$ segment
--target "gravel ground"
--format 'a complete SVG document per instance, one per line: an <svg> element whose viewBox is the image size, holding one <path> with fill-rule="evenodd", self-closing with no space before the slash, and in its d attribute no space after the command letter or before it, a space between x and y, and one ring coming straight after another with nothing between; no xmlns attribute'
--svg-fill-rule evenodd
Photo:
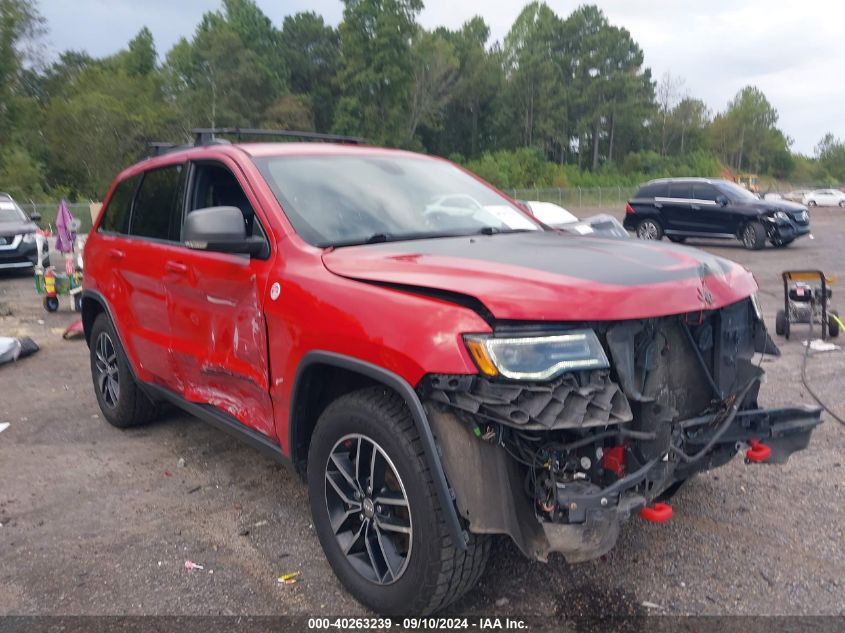
<svg viewBox="0 0 845 633"><path fill-rule="evenodd" d="M31 335L42 348L37 355L0 368L0 422L11 423L0 437L0 614L353 615L367 613L340 587L323 556L311 524L304 485L286 470L222 433L180 412L170 411L161 422L126 432L109 427L99 414L92 390L85 343L61 339L61 331L76 318L65 300L59 313L44 313L28 276L0 274L0 300L13 314L0 317L0 335ZM614 551L597 561L570 566L557 556L548 565L524 559L509 541L499 540L479 586L449 610L449 614L565 616L672 614L845 614L845 429L828 417L807 449L782 466L746 466L741 459L693 480L674 498L675 518L662 526L631 519ZM756 274L770 330L781 299L780 271L785 268L820 268L845 277L845 211L820 209L812 211L815 240L802 240L783 250L746 251L737 244L698 241L695 245L743 263ZM761 402L771 405L811 401L800 381L803 330L798 326L790 343L779 339L784 355L766 362L768 381L763 385ZM815 390L840 414L845 414L842 376L845 360L841 351L813 357L808 370ZM278 574L300 570L302 581L289 587L276 584ZM203 571L186 571L186 559L205 566Z"/></svg>

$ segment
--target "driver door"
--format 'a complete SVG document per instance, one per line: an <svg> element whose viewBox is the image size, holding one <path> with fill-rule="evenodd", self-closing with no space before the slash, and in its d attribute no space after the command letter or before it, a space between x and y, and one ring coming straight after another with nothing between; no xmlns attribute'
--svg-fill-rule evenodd
<svg viewBox="0 0 845 633"><path fill-rule="evenodd" d="M213 406L247 426L271 438L276 437L271 399L269 392L268 342L263 307L264 290L272 263L269 242L263 257L202 251L184 248L168 264L169 317L171 328L173 361L182 396L189 401ZM243 213L248 234L267 236L255 212L256 202L236 166L213 162L192 163L189 178L186 215L197 209L213 206L235 206Z"/></svg>

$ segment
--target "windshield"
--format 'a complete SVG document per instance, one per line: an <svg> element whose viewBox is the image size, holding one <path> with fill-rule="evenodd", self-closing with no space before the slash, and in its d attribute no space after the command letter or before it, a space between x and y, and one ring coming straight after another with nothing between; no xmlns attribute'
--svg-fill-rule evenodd
<svg viewBox="0 0 845 633"><path fill-rule="evenodd" d="M493 190L450 163L423 157L407 156L330 155L326 156L295 156L260 158L255 161L300 237L313 245L324 247L440 236L537 230L541 228L523 212Z"/></svg>
<svg viewBox="0 0 845 633"><path fill-rule="evenodd" d="M8 200L0 200L0 223L16 222L27 221L28 219L23 212L14 201L6 199Z"/></svg>
<svg viewBox="0 0 845 633"><path fill-rule="evenodd" d="M737 201L743 201L758 200L757 196L748 190L734 183L726 181L716 183L717 187L732 200Z"/></svg>

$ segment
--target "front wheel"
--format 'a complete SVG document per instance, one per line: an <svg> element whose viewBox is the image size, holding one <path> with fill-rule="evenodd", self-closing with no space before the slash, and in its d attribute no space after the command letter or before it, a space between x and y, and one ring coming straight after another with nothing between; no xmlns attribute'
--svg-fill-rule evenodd
<svg viewBox="0 0 845 633"><path fill-rule="evenodd" d="M310 445L307 472L311 511L316 531L332 569L346 589L362 604L383 615L429 614L446 606L475 585L484 568L490 547L490 537L471 535L466 550L459 549L450 536L414 421L401 398L381 387L372 387L344 395L330 404L318 420Z"/></svg>
<svg viewBox="0 0 845 633"><path fill-rule="evenodd" d="M648 218L643 220L637 225L636 232L638 238L646 240L661 240L663 236L663 229L659 222L653 219Z"/></svg>
<svg viewBox="0 0 845 633"><path fill-rule="evenodd" d="M743 228L741 236L743 244L748 250L759 250L764 248L766 239L766 231L762 224L758 222L751 222Z"/></svg>
<svg viewBox="0 0 845 633"><path fill-rule="evenodd" d="M45 310L49 312L55 312L59 310L60 304L58 298L55 296L45 296L43 303Z"/></svg>

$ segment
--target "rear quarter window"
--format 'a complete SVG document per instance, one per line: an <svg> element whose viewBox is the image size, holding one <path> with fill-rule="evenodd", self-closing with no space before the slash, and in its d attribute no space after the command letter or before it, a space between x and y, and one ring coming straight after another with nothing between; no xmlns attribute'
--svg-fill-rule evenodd
<svg viewBox="0 0 845 633"><path fill-rule="evenodd" d="M107 205L102 212L102 217L98 227L98 231L119 234L128 234L130 214L133 200L140 176L134 176L122 181L117 185Z"/></svg>
<svg viewBox="0 0 845 633"><path fill-rule="evenodd" d="M654 183L645 185L639 189L634 198L640 199L644 198L647 199L651 199L659 197L667 197L667 185L664 183Z"/></svg>

